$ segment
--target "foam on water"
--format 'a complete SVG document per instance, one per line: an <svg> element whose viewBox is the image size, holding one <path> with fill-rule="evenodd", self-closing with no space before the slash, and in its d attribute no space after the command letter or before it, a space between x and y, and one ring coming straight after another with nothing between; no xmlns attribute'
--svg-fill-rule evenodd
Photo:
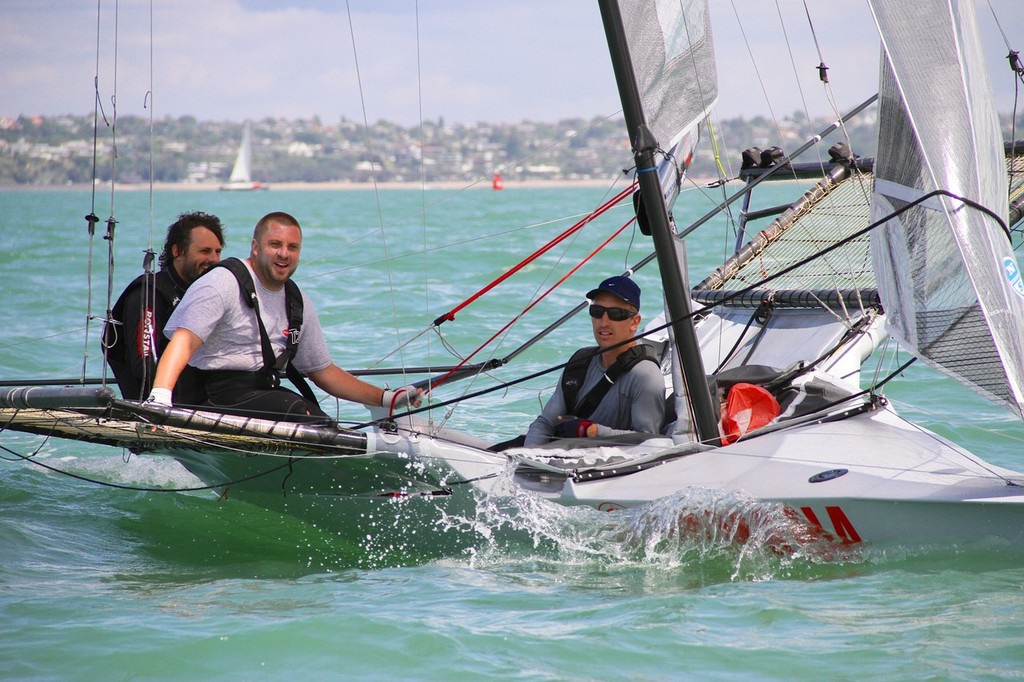
<svg viewBox="0 0 1024 682"><path fill-rule="evenodd" d="M636 508L606 512L584 507L567 507L546 500L520 487L512 480L513 464L489 493L479 495L473 516L447 515L445 524L475 533L480 541L468 552L473 565L496 565L534 559L568 565L692 571L709 580L767 580L801 573L802 567L831 563L854 564L864 559L858 550L824 539L780 504L762 503L742 494L693 487Z"/></svg>

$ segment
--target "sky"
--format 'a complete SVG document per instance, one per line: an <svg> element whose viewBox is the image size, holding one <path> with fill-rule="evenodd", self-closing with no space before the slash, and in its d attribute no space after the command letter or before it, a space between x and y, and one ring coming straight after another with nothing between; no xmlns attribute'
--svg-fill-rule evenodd
<svg viewBox="0 0 1024 682"><path fill-rule="evenodd" d="M387 120L411 127L422 120L507 123L615 116L620 108L595 0L117 0L0 0L0 25L5 29L0 51L0 116L92 114L97 82L100 100L109 115L116 99L118 116L171 117L190 115L204 121L319 117L323 122ZM865 0L710 0L720 87L719 117L783 117L799 111L815 117L833 112L814 67L825 60L836 105L843 112L875 93L879 42ZM980 25L989 56L998 111L1011 112L1014 100L1013 77L1006 60L1007 44L1024 54L1024 0L976 0Z"/></svg>

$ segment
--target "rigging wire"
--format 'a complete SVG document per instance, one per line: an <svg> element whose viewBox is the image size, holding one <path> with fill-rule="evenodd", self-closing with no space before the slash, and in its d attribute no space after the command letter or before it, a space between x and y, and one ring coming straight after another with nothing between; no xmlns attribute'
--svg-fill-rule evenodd
<svg viewBox="0 0 1024 682"><path fill-rule="evenodd" d="M728 258L728 245L731 240L725 237L731 232L733 242L739 234L739 228L737 219L733 212L732 205L728 200L728 194L727 185L730 179L723 166L717 136L710 112L706 119L712 146L714 151L715 162L720 177L708 190L716 188L721 192L721 197L712 200L722 207L722 214L725 218L721 222L722 234L723 238L719 240L722 246L722 250L720 254L721 259L724 263ZM711 193L698 186L687 175L687 179L707 198L711 199Z"/></svg>
<svg viewBox="0 0 1024 682"><path fill-rule="evenodd" d="M775 115L765 83L753 54L752 49L734 0L730 0L733 11L743 42L748 54L752 68L754 72L762 93L772 121L775 128L778 139L782 140L784 137L780 128L777 116Z"/></svg>
<svg viewBox="0 0 1024 682"><path fill-rule="evenodd" d="M117 160L118 156L117 139L117 107L119 32L119 1L115 0L114 7L113 66L110 127L111 131L110 188L110 214L106 222L106 231L104 238L108 244L107 282L106 297L105 319L110 319L113 301L114 283L113 279L114 271L114 240L117 221L115 217L115 194L117 175ZM86 353L86 361L88 357L88 347Z"/></svg>
<svg viewBox="0 0 1024 682"><path fill-rule="evenodd" d="M502 337L495 349L483 364L481 370L473 374L470 382L462 392L469 392L477 378L494 364L497 350L519 320L530 310L566 281L573 274L581 268L631 224L635 223L635 215L568 272L560 278L544 292L540 293L541 288L553 274L555 267L565 260L570 244L566 244L566 249L548 271L547 277L540 283L531 296L529 305L525 308L468 356L460 361L459 365L433 384L435 386L449 378L471 358L497 338ZM597 212L589 214L581 222L581 228L593 222L598 216ZM602 213L617 204L615 199L610 199L601 204ZM606 190L605 197L610 194L615 183ZM574 240L580 234L578 230L572 236ZM449 418L453 413L449 412L445 419ZM633 191L631 182L629 192Z"/></svg>
<svg viewBox="0 0 1024 682"><path fill-rule="evenodd" d="M371 166L370 176L376 203L382 247L384 251L384 263L391 306L392 319L397 341L401 342L398 318L397 302L395 298L394 275L391 268L391 262L388 250L388 242L385 226L383 208L381 201L380 189L377 180L377 162L372 143L371 129L369 125L365 93L363 87L359 61L359 51L357 45L350 0L346 0L346 5L354 63L365 135L365 143Z"/></svg>
<svg viewBox="0 0 1024 682"><path fill-rule="evenodd" d="M807 122L811 121L810 111L802 85L792 45L787 28L787 22L784 20L779 0L775 0L775 7L793 75L793 81L799 96L805 118ZM819 62L818 70L820 79L823 84L826 96L835 115L840 115L832 98L827 73L828 68L825 63L814 27L810 16L810 12L805 0L804 7L813 41L818 54ZM820 149L815 148L820 163L821 159Z"/></svg>
<svg viewBox="0 0 1024 682"><path fill-rule="evenodd" d="M154 91L154 45L153 0L149 1L149 88L144 98L143 107L149 110L149 186L148 190L149 226L149 249L151 253L154 246L154 194L155 172L155 131L154 122L155 104L153 99Z"/></svg>
<svg viewBox="0 0 1024 682"><path fill-rule="evenodd" d="M576 233L622 201L633 192L632 185L585 215L573 225L537 249L501 275L447 312L436 318L432 324L424 328L403 343L403 348L429 332L434 331L446 321L454 321L456 314L470 305L478 299L554 247ZM453 357L463 359L452 347L442 340L442 342ZM393 350L379 359L377 365L394 355L398 350Z"/></svg>
<svg viewBox="0 0 1024 682"><path fill-rule="evenodd" d="M819 61L817 68L819 79L822 85L822 91L838 124L838 128L845 144L853 152L854 146L844 118L836 101L833 86L828 76L828 68L807 0L802 1L809 31L812 38ZM810 112L801 84L792 47L778 0L776 0L776 7L794 75L794 79L804 110L807 121L811 121ZM825 164L820 147L815 146L815 152L822 169L822 177L826 176ZM833 210L829 215L836 219L834 196L830 192L824 199ZM870 188L866 183L858 183L857 186L865 197L869 196ZM854 173L860 173L855 164L851 166ZM840 285L835 283L836 289Z"/></svg>
<svg viewBox="0 0 1024 682"><path fill-rule="evenodd" d="M780 145L784 145L784 136L763 78L757 61L754 56L750 42L747 37L743 22L736 7L735 0L731 0L730 4L752 68L757 80L770 115ZM736 241L736 249L740 246L738 239L741 233L741 224L731 212L731 202L727 202L725 213L727 220L723 227L726 231L731 228ZM783 25L783 33L786 44L790 51L790 62L794 62L790 45L780 13L780 21ZM723 259L727 256L728 240L722 239ZM723 199L726 195L725 182L720 180L716 185L722 189ZM740 214L741 222L746 211L745 204ZM801 99L804 103L805 112L807 108L802 91L800 90ZM796 78L797 84L799 90L799 78Z"/></svg>
<svg viewBox="0 0 1024 682"><path fill-rule="evenodd" d="M460 369L472 358L495 339L511 328L514 324L588 262L599 252L621 234L624 230L635 222L636 218L634 216L614 232L545 291L530 302L527 306L471 353L467 356L454 368L437 380L432 382L431 389L441 385Z"/></svg>
<svg viewBox="0 0 1024 682"><path fill-rule="evenodd" d="M1016 126L1021 86L1024 82L1024 65L1021 61L1019 52L1013 49L990 0L987 1L988 6L1008 52L1007 59L1011 70L1014 74L1014 102L1011 114L1011 129L1010 142L1014 143L1016 139ZM1015 163L1011 163L1011 174L1008 182L1012 187L1014 180ZM1016 157L1016 144L1011 151L1011 159Z"/></svg>
<svg viewBox="0 0 1024 682"><path fill-rule="evenodd" d="M96 193L98 173L98 143L99 117L101 112L106 123L106 116L102 108L102 102L99 90L99 77L101 34L101 0L97 0L96 17L96 55L93 81L94 95L93 138L91 185L90 198L90 212L85 218L88 228L88 249L86 278L87 299L83 355L81 375L82 382L86 379L89 342L89 334L92 306L92 274L94 254L95 230L99 218L96 214ZM106 381L106 363L103 363L102 376Z"/></svg>
<svg viewBox="0 0 1024 682"><path fill-rule="evenodd" d="M420 223L423 259L422 263L423 273L422 283L423 289L423 309L428 311L431 299L430 279L428 275L430 260L427 255L428 242L427 217L426 162L423 151L426 147L423 104L422 47L420 32L420 25L419 0L415 1L415 9L417 95L418 115L418 131L421 151L418 165L420 178ZM428 337L425 341L425 356L428 367L433 364L433 354L432 339ZM396 324L396 335L401 345L401 334Z"/></svg>
<svg viewBox="0 0 1024 682"><path fill-rule="evenodd" d="M819 65L815 67L818 71L823 92L835 116L839 117L841 113L835 99L834 92L827 72L829 68L825 60L807 1L803 0L803 4L810 33L812 37L819 60ZM797 85L801 98L804 103L805 113L810 121L809 113L802 89L797 78ZM843 124L841 128L845 141L852 146L848 132ZM787 47L790 45L787 35ZM782 28L785 34L785 23ZM796 69L794 62L794 74ZM781 8L780 10L780 21L781 19ZM792 56L792 51L790 46L790 52Z"/></svg>
<svg viewBox="0 0 1024 682"><path fill-rule="evenodd" d="M146 278L142 287L143 310L154 310L156 293L153 264L154 256L154 205L155 159L154 103L153 98L154 85L153 20L153 0L149 1L149 88L144 96L143 107L149 111L149 176L148 199L148 247L144 252L142 268ZM150 385L153 378L149 376L151 363L142 362L142 386ZM113 324L113 315L108 313L107 324ZM112 278L113 261L110 268ZM167 263L168 267L173 267L173 263ZM155 330L158 335L162 330Z"/></svg>
<svg viewBox="0 0 1024 682"><path fill-rule="evenodd" d="M122 484L90 478L64 469L60 469L42 462L35 458L49 437L47 436L32 455L25 455L11 449L6 446L0 445L0 449L20 459L55 473L64 475L74 479L107 487L140 492L167 492L172 493L205 491L228 487L260 478L291 466L291 461L240 479L210 485L170 488L152 487Z"/></svg>
<svg viewBox="0 0 1024 682"><path fill-rule="evenodd" d="M824 95L834 113L846 145L852 149L852 143L845 119L838 110L832 85L827 75L828 67L810 10L805 0L803 6L808 26L816 51L818 59L817 71ZM802 87L795 56L786 21L778 0L776 0L775 8L788 54L795 82L807 121L811 120L806 96ZM815 146L815 152L824 175L825 162L822 158L822 151ZM759 75L757 62L753 62L753 68ZM862 191L868 191L867 185L860 183ZM744 205L741 217L746 215L746 205ZM834 200L830 195L826 200L831 204ZM779 122L775 121L777 131ZM737 248L741 245L737 239ZM735 233L740 234L738 228ZM779 131L780 141L782 136ZM831 215L837 215L834 211Z"/></svg>
<svg viewBox="0 0 1024 682"><path fill-rule="evenodd" d="M938 189L920 196L886 216L809 256L786 267L745 288L734 291L712 304L707 304L698 309L692 310L686 317L691 319L707 314L716 307L736 299L813 261L841 248L851 242L861 238L885 223L918 205L926 202L934 197L945 196L961 202L966 206L985 213L1003 227L1004 231L1009 231L1000 217L990 209L968 198L957 195L947 190ZM434 407L441 407L501 390L564 368L569 362L565 362L555 366L466 395L435 404ZM641 339L667 329L681 320L667 319L665 323L649 329L618 345ZM427 408L418 408L396 416L414 415ZM873 390L891 379L891 376L878 384L872 384L865 392ZM377 423L377 420L357 425L353 428L363 428Z"/></svg>
<svg viewBox="0 0 1024 682"><path fill-rule="evenodd" d="M608 200L572 226L544 244L518 263L465 300L447 312L435 319L434 324L438 326L447 321L454 321L456 314L468 306L550 250L591 223L597 218L632 194L635 189L635 183L631 183L628 187L612 198Z"/></svg>

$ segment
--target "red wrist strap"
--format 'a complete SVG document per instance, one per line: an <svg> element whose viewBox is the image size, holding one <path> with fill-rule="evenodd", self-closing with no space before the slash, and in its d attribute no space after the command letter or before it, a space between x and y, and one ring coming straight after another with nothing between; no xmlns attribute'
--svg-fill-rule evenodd
<svg viewBox="0 0 1024 682"><path fill-rule="evenodd" d="M389 416L393 416L395 411L396 403L401 395L407 391L403 388L395 391L390 402L389 412Z"/></svg>

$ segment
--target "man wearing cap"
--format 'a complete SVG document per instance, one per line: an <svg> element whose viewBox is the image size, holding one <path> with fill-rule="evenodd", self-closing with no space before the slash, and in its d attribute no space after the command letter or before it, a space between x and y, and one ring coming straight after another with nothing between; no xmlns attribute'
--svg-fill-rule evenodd
<svg viewBox="0 0 1024 682"><path fill-rule="evenodd" d="M660 366L651 346L628 340L635 336L640 323L640 287L628 277L614 275L587 293L593 333L598 346L579 349L569 362L555 391L526 434L525 446L535 447L559 438L587 438L659 433L664 415L666 389Z"/></svg>

